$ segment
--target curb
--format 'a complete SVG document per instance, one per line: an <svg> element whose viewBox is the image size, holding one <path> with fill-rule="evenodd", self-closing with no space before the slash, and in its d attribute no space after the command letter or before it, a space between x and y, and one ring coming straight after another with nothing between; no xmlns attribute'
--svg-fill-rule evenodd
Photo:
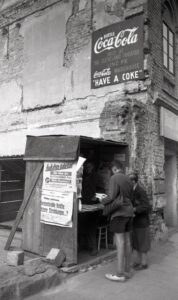
<svg viewBox="0 0 178 300"><path fill-rule="evenodd" d="M67 278L71 275L77 272L85 272L93 269L102 263L106 263L112 260L116 257L116 250L96 257L85 263L69 267L64 267L59 269L56 267L51 265L47 265L47 270L43 273L37 274L33 276L29 276L25 275L24 270L24 266L12 267L6 266L8 265L3 266L0 270L0 279L1 277L0 286L0 300L21 300L27 297L29 297L39 293L44 290L51 289L49 288L55 287L63 282Z"/></svg>
<svg viewBox="0 0 178 300"><path fill-rule="evenodd" d="M62 278L56 268L48 268L45 273L37 274L31 277L29 277L25 275L23 275L22 270L18 271L17 276L14 277L8 280L8 279L3 282L0 286L0 299L3 300L21 300L27 297L31 296L40 292L43 290L56 286L60 283L61 283Z"/></svg>
<svg viewBox="0 0 178 300"><path fill-rule="evenodd" d="M64 267L60 268L60 272L61 271L65 273L72 274L70 273L84 272L88 271L92 269L98 265L103 263L107 263L107 262L111 261L116 258L117 252L118 251L114 250L106 254L101 255L90 260L90 261L73 266L69 267Z"/></svg>

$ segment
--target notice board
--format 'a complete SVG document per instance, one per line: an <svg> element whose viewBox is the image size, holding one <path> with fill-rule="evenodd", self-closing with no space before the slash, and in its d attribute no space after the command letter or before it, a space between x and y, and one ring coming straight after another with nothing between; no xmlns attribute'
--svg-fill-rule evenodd
<svg viewBox="0 0 178 300"><path fill-rule="evenodd" d="M92 37L91 69L91 88L94 89L99 88L105 86L114 85L119 83L124 82L143 79L144 75L143 68L144 55L143 54L143 16L141 15L125 21L113 24L93 32Z"/></svg>

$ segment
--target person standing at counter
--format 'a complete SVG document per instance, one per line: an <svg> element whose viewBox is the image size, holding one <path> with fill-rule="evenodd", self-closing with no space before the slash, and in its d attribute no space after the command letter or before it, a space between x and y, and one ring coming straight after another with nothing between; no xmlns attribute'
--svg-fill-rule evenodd
<svg viewBox="0 0 178 300"><path fill-rule="evenodd" d="M142 270L147 268L148 266L147 258L147 254L150 249L150 241L149 220L149 200L146 193L144 189L138 182L138 174L134 172L130 174L130 178L133 183L133 198L134 212L135 216L133 220L133 248L136 252L136 261L134 265L133 264L134 269L138 270Z"/></svg>
<svg viewBox="0 0 178 300"><path fill-rule="evenodd" d="M106 210L104 207L104 213L107 214L107 207L109 208L111 216L110 226L110 230L115 234L115 239L117 251L117 274L106 274L105 277L110 280L114 281L123 282L130 277L131 259L131 246L130 235L132 228L132 221L133 213L132 198L133 188L131 183L128 177L123 173L123 169L122 164L118 161L113 161L111 164L111 169L113 174L110 178L108 196L100 200L106 206Z"/></svg>

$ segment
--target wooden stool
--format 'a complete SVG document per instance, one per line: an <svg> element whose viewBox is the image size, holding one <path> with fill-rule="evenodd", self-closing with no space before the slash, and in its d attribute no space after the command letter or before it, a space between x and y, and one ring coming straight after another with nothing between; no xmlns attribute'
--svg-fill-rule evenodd
<svg viewBox="0 0 178 300"><path fill-rule="evenodd" d="M108 246L108 226L106 225L102 226L100 226L96 229L98 229L98 251L100 250L101 242L103 239L105 242L105 247L107 250Z"/></svg>

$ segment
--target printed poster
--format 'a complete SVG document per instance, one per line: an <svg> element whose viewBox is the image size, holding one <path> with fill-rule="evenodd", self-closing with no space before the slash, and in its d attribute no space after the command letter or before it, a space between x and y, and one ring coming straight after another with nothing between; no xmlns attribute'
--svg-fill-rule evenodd
<svg viewBox="0 0 178 300"><path fill-rule="evenodd" d="M65 227L72 227L73 200L73 196L76 191L76 164L69 162L44 162L43 181L42 187L41 208L41 222L47 224Z"/></svg>
<svg viewBox="0 0 178 300"><path fill-rule="evenodd" d="M43 189L46 190L71 191L75 192L76 190L76 166L74 163L70 162L46 162L44 163L43 182Z"/></svg>
<svg viewBox="0 0 178 300"><path fill-rule="evenodd" d="M42 191L41 206L41 222L43 223L65 227L72 227L72 222L73 202L73 192L68 192L48 191Z"/></svg>

